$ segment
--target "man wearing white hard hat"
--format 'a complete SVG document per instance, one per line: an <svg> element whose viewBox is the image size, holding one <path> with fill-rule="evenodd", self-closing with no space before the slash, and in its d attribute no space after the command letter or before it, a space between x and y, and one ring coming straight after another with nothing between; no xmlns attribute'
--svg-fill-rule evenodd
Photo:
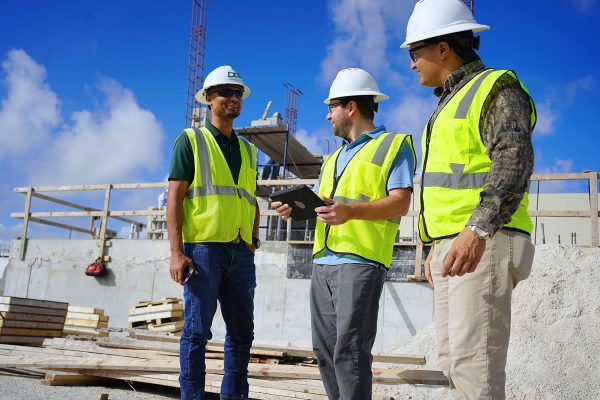
<svg viewBox="0 0 600 400"><path fill-rule="evenodd" d="M218 302L226 325L224 349L224 374L221 386L221 399L246 399L248 395L247 370L254 329L253 318L253 300L256 283L254 253L258 247L259 211L255 197L257 170L256 147L237 135L233 128L233 120L240 115L243 100L251 93L239 74L229 66L221 66L208 74L202 88L196 95L196 99L211 110L213 120L200 129L185 129L175 142L169 176L169 198L167 204L167 222L171 253L170 274L174 281L184 286L184 324L180 344L180 357L181 373L179 378L182 400L199 400L204 398L205 372L205 345L212 337L211 326Z"/></svg>
<svg viewBox="0 0 600 400"><path fill-rule="evenodd" d="M479 38L473 34L490 28L476 22L470 9L460 0L420 0L416 5L408 23L406 40L401 47L408 47L411 59L410 67L418 73L421 85L433 87L439 102L424 130L422 138L423 159L419 235L424 242L434 244L425 262L425 275L434 289L436 326L439 358L444 372L451 382L451 391L455 399L505 399L505 368L510 333L511 297L513 288L530 274L534 251L530 238L532 223L528 213L528 188L533 166L532 132L536 119L535 107L527 90L513 71L487 69L478 56Z"/></svg>
<svg viewBox="0 0 600 400"><path fill-rule="evenodd" d="M331 124L334 135L343 139L343 145L325 159L317 185L313 188L328 205L316 208L317 216L313 254L313 267L310 292L312 336L313 346L328 399L356 400L371 399L372 389L371 351L376 335L379 302L386 274L391 262L393 247L401 217L407 213L410 203L415 167L415 160L411 136L387 132L384 126L375 126L372 120L380 102L387 99L369 73L359 68L348 68L339 72L331 86L328 98L324 101L328 108L327 119ZM290 216L291 207L275 201L272 205L285 220Z"/></svg>

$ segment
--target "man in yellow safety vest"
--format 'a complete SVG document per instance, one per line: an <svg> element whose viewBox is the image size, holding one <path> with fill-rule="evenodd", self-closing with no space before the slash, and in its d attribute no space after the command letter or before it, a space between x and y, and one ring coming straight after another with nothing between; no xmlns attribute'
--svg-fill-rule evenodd
<svg viewBox="0 0 600 400"><path fill-rule="evenodd" d="M379 103L389 97L380 92L376 82L369 73L355 67L340 71L331 86L328 98L324 101L328 106L327 120L331 123L334 135L343 139L344 145L327 157L323 164L317 185L313 188L328 205L316 208L317 215L310 294L312 335L313 347L327 394L329 399L356 400L370 399L372 392L371 350L375 341L379 303L385 277L391 261L393 248L401 217L407 213L411 198L415 162L411 136L387 132L384 126L375 127L373 121ZM275 201L272 206L286 220L291 213L291 207Z"/></svg>
<svg viewBox="0 0 600 400"><path fill-rule="evenodd" d="M184 286L184 325L180 343L180 378L181 398L187 400L199 400L204 398L205 371L205 345L211 338L211 326L218 300L226 326L224 349L224 374L221 386L221 399L245 399L248 395L247 369L250 349L254 337L253 300L256 283L254 252L261 245L258 239L259 213L255 196L257 171L257 159L255 147L236 134L232 127L234 119L240 115L243 100L249 95L250 89L244 84L241 76L229 66L221 66L208 74L202 88L196 95L196 99L210 108L213 120L200 129L185 129L175 143L169 176L169 196L167 204L167 221L171 253L170 264L170 278Z"/></svg>
<svg viewBox="0 0 600 400"><path fill-rule="evenodd" d="M528 212L528 186L533 167L532 131L536 120L535 108L527 90L512 71L486 69L475 51L479 46L479 38L472 33L489 29L489 26L478 24L462 0L422 0L417 2L408 23L406 40L401 47L408 47L411 59L410 67L418 73L421 85L434 87L440 102L425 127L422 138L422 181L419 235L424 242L434 244L425 262L425 275L434 289L435 315L439 357L444 373L450 379L452 396L457 399L505 399L505 367L510 333L511 293L518 282L528 277L532 265L534 249L530 239L532 225Z"/></svg>

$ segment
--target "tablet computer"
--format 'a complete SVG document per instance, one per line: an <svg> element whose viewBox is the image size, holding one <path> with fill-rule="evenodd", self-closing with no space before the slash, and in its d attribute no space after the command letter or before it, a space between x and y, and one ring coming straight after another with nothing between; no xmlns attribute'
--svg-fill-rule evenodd
<svg viewBox="0 0 600 400"><path fill-rule="evenodd" d="M301 221L311 219L316 217L316 212L313 210L317 207L328 205L323 200L306 185L302 185L274 192L269 196L272 201L279 201L292 207L291 218L297 221Z"/></svg>

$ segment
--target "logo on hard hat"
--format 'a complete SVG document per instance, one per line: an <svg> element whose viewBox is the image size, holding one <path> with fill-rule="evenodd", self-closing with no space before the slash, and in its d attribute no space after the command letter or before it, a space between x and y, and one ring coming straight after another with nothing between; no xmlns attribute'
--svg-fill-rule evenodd
<svg viewBox="0 0 600 400"><path fill-rule="evenodd" d="M228 78L236 78L241 80L242 78L240 74L236 72L232 71L229 71L228 74Z"/></svg>

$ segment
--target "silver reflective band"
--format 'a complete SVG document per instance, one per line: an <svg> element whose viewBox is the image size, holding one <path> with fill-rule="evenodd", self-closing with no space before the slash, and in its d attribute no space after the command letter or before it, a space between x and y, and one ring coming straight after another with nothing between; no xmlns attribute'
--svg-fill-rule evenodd
<svg viewBox="0 0 600 400"><path fill-rule="evenodd" d="M392 133L388 133L381 141L378 147L376 152L373 157L371 162L381 167L387 154L390 146L396 135Z"/></svg>
<svg viewBox="0 0 600 400"><path fill-rule="evenodd" d="M481 74L467 92L460 102L456 112L454 118L458 119L462 119L466 118L469 109L477 92L483 81L493 70L487 70Z"/></svg>
<svg viewBox="0 0 600 400"><path fill-rule="evenodd" d="M194 128L195 136L196 136L197 148L198 157L200 161L200 167L201 173L202 185L207 187L212 186L212 179L210 171L210 167L208 157L208 153L206 144L204 136L198 128Z"/></svg>
<svg viewBox="0 0 600 400"><path fill-rule="evenodd" d="M237 196L237 191L236 193L235 187L225 186L201 186L188 190L186 196L190 199L194 197L213 195Z"/></svg>
<svg viewBox="0 0 600 400"><path fill-rule="evenodd" d="M362 194L359 194L359 198L357 199L352 199L341 196L335 196L334 195L333 200L338 201L345 204L358 204L368 202L371 200L369 197Z"/></svg>
<svg viewBox="0 0 600 400"><path fill-rule="evenodd" d="M256 206L257 202L256 198L252 196L245 190L241 188L238 188L239 194L241 198L243 198L249 202L251 206Z"/></svg>
<svg viewBox="0 0 600 400"><path fill-rule="evenodd" d="M487 176L487 172L471 173L466 174L457 172L453 173L431 172L426 172L424 175L422 185L424 187L438 187L456 189L470 189L483 188L483 185Z"/></svg>

